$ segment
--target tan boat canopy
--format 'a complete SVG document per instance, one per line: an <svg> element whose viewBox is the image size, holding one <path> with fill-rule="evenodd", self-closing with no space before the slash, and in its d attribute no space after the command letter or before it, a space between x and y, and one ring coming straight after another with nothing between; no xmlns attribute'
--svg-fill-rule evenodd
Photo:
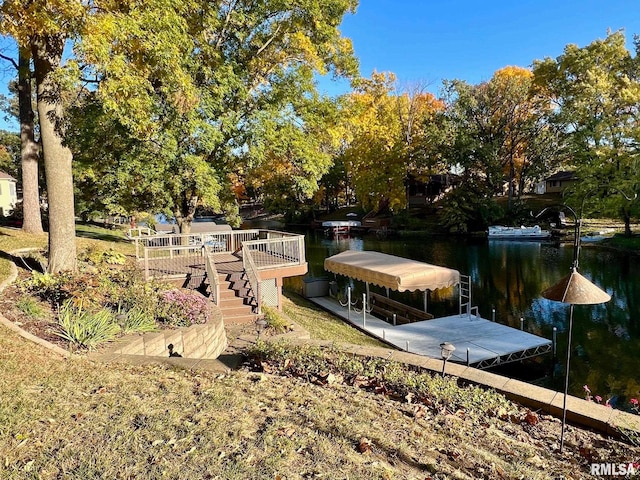
<svg viewBox="0 0 640 480"><path fill-rule="evenodd" d="M337 274L345 276L393 290L400 291L420 291L433 290L452 286L460 283L460 273L456 270L373 251L363 251L347 250L326 259L324 263L325 270Z"/></svg>

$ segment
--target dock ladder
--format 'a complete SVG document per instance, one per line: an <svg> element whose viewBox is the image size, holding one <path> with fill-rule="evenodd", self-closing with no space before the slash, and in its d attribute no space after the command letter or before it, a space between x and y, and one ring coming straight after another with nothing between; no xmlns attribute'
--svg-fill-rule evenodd
<svg viewBox="0 0 640 480"><path fill-rule="evenodd" d="M469 275L464 275L460 274L459 295L459 314L468 316L466 317L471 317L471 315L479 316L478 307L472 307L472 299L471 280Z"/></svg>

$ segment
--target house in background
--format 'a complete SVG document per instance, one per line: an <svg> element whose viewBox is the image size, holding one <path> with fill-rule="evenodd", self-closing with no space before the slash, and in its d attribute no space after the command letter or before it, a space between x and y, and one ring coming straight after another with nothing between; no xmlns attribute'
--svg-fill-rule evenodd
<svg viewBox="0 0 640 480"><path fill-rule="evenodd" d="M17 203L17 180L11 176L4 172L0 171L0 217L10 215L13 211Z"/></svg>
<svg viewBox="0 0 640 480"><path fill-rule="evenodd" d="M550 176L545 179L545 193L562 193L577 180L577 178L574 171L560 171Z"/></svg>
<svg viewBox="0 0 640 480"><path fill-rule="evenodd" d="M446 174L436 174L420 176L409 174L405 180L405 184L407 195L407 202L409 207L417 207L431 204L442 196L454 186L460 183L459 177L455 174L450 173Z"/></svg>

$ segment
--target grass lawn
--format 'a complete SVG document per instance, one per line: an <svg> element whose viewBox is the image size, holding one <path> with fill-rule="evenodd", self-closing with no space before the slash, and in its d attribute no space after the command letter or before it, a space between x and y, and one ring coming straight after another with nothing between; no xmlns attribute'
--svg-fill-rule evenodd
<svg viewBox="0 0 640 480"><path fill-rule="evenodd" d="M323 310L302 297L294 293L287 293L283 307L283 311L289 318L309 332L312 339L325 340L335 340L344 343L348 343L369 346L387 347L387 345L361 332L340 319Z"/></svg>
<svg viewBox="0 0 640 480"><path fill-rule="evenodd" d="M123 233L117 230L111 230L89 225L76 224L76 242L78 253L92 247L98 247L102 249L113 249L121 253L128 255L133 255L135 250L132 244L126 240ZM27 234L18 229L0 227L0 283L9 276L11 261L6 253L24 248L33 248L46 249L48 240L47 234L37 235Z"/></svg>

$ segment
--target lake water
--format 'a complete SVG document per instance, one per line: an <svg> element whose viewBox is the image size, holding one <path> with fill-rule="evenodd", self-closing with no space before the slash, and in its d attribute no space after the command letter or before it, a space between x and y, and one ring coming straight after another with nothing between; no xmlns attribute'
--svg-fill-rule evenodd
<svg viewBox="0 0 640 480"><path fill-rule="evenodd" d="M558 390L563 390L566 354L569 305L544 299L540 293L569 273L573 256L573 246L530 242L489 241L485 239L464 239L435 237L415 239L398 237L382 240L368 236L361 238L326 239L321 232L306 232L309 275L334 277L323 270L324 258L348 249L373 250L456 269L472 278L473 304L478 306L482 317L491 319L494 308L497 321L519 329L521 317L526 331L551 339L553 326L557 327L557 363L552 362L550 354L539 360L536 369L530 364L514 364L509 373L532 381L530 373L536 370L537 383ZM588 384L594 395L621 400L640 396L640 258L633 255L605 250L592 245L582 245L579 272L611 295L613 299L604 305L575 305L572 354L570 373L570 394L584 396L583 385ZM448 292L448 301L436 291L430 294L429 312L439 315L457 313L457 292ZM391 297L422 307L422 294L397 294ZM344 277L336 277L342 286L346 284ZM355 287L361 292L365 287L356 282Z"/></svg>

